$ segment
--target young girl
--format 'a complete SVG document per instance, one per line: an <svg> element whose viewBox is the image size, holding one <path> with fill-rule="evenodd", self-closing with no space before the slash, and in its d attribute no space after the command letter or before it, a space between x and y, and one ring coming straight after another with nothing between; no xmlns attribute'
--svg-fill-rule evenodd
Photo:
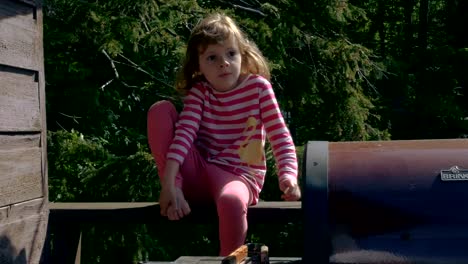
<svg viewBox="0 0 468 264"><path fill-rule="evenodd" d="M220 256L226 256L244 243L247 232L247 210L249 205L255 205L258 201L264 182L266 167L264 148L266 137L271 144L279 174L279 188L283 193L282 198L288 201L299 200L301 195L297 182L297 159L294 144L281 113L269 80L269 70L265 59L255 44L249 41L231 18L223 14L213 14L202 20L193 30L188 42L185 61L180 76L176 82L176 88L185 95L183 111L179 115L172 103L165 101L155 103L148 112L148 137L151 151L157 165L162 184L160 199L161 214L172 220L178 220L190 213L189 203L215 203L219 219Z"/></svg>

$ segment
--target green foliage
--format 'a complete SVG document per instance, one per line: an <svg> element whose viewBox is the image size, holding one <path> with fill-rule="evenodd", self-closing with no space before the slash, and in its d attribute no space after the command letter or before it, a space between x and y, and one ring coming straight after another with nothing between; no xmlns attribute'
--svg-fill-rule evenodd
<svg viewBox="0 0 468 264"><path fill-rule="evenodd" d="M167 1L164 5L154 1L138 1L131 4L119 0L96 2L86 1L72 2L60 0L48 0L45 4L44 35L45 43L45 60L47 76L47 106L49 130L66 129L73 128L87 134L92 134L102 137L118 150L127 145L136 151L138 143L146 145L146 138L143 132L146 128L146 112L150 105L158 100L169 99L179 102L172 87L175 70L181 58L181 52L185 43L179 36L189 35L188 27L196 18L195 14L199 9L194 1L186 1L182 4L177 1Z"/></svg>
<svg viewBox="0 0 468 264"><path fill-rule="evenodd" d="M118 156L110 152L107 148L108 143L101 138L88 138L76 131L68 132L61 130L56 132L48 131L49 192L49 200L54 201L66 202L75 201L91 201L102 202L111 201L115 202L122 201L153 201L157 200L159 188L156 171L152 157L147 151L142 149L131 155L125 156Z"/></svg>
<svg viewBox="0 0 468 264"><path fill-rule="evenodd" d="M60 131L54 132L48 131L48 156L49 178L49 200L65 202L70 201L78 201L82 199L86 190L83 184L83 180L87 176L81 172L84 170L90 170L98 168L102 165L104 161L108 159L109 154L101 144L97 140L85 139L83 134L75 131L68 132L64 131Z"/></svg>
<svg viewBox="0 0 468 264"><path fill-rule="evenodd" d="M355 0L354 4L366 10L370 22L369 27L362 30L352 36L374 50L388 70L384 78L375 83L376 90L381 95L378 101L379 107L377 113L388 123L393 139L453 138L466 136L467 131L463 124L464 120L468 114L468 108L466 102L466 79L467 59L459 49L468 45L464 32L461 28L462 21L467 19L461 14L466 11L466 5L456 1L430 1L427 15L420 12L421 1L361 1ZM428 25L427 29L422 22L427 19ZM421 46L422 42L428 45Z"/></svg>

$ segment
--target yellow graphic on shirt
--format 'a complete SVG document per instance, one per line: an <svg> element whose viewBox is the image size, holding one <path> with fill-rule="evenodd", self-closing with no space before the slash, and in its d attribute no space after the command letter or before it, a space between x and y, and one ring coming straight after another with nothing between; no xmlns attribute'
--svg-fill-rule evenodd
<svg viewBox="0 0 468 264"><path fill-rule="evenodd" d="M264 150L262 145L262 141L258 139L250 139L255 133L258 121L253 117L249 117L246 123L246 127L242 133L243 135L247 135L246 139L240 144L238 151L241 160L249 165L261 165L263 157Z"/></svg>

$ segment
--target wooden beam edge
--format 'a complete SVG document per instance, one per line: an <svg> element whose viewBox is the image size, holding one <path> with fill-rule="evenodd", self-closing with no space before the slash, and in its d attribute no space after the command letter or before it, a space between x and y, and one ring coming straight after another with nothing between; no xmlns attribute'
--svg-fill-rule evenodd
<svg viewBox="0 0 468 264"><path fill-rule="evenodd" d="M70 223L154 223L160 221L170 221L160 215L159 203L155 202L90 202L86 203L76 202L67 203L53 202L49 202L50 217L49 221L57 223L69 222ZM248 208L248 218L249 222L262 223L262 222L269 223L296 221L300 220L302 216L301 202L263 201ZM212 223L217 221L217 215L214 207L202 207L192 206L192 212L181 221L193 223Z"/></svg>
<svg viewBox="0 0 468 264"><path fill-rule="evenodd" d="M159 202L49 202L49 209L52 210L109 210L132 209L147 208L151 207L155 207L159 208ZM256 205L250 206L248 210L264 209L264 208L287 209L301 209L301 202L299 201L294 202L280 201L261 201Z"/></svg>

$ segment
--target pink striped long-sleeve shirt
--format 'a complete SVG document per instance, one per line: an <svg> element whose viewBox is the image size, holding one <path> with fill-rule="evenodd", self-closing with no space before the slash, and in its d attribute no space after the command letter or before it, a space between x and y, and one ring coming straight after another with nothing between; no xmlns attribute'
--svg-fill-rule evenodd
<svg viewBox="0 0 468 264"><path fill-rule="evenodd" d="M243 177L249 182L256 198L262 189L266 172L266 162L264 149L266 137L270 142L277 165L279 181L288 178L297 179L297 156L292 138L281 113L273 90L269 81L259 75L249 75L245 80L232 90L225 92L219 92L215 90L206 82L200 82L193 86L184 100L184 107L177 122L175 136L169 150L167 158L172 159L182 164L193 142L208 162L216 163L222 165Z"/></svg>

